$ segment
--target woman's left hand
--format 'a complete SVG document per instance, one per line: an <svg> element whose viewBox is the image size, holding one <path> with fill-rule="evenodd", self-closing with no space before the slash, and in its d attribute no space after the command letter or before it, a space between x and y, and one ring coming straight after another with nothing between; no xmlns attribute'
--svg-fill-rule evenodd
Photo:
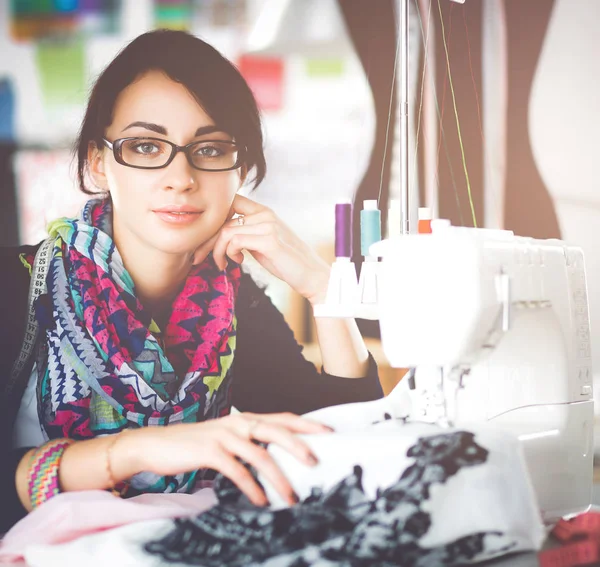
<svg viewBox="0 0 600 567"><path fill-rule="evenodd" d="M240 264L243 260L242 250L247 250L269 272L287 283L297 292L313 304L323 302L326 294L330 268L322 258L288 228L275 214L272 210L241 195L236 195L232 205L232 212L241 215L225 223L216 240L213 250L214 261L221 270L225 268L228 257ZM237 218L244 218L241 223Z"/></svg>

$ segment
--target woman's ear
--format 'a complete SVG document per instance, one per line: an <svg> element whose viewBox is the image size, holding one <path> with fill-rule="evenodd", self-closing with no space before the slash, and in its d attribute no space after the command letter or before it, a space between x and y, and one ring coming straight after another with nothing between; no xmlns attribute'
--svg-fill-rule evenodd
<svg viewBox="0 0 600 567"><path fill-rule="evenodd" d="M98 147L94 141L88 143L88 156L89 174L95 186L104 191L108 191L108 184L104 168L103 153Z"/></svg>

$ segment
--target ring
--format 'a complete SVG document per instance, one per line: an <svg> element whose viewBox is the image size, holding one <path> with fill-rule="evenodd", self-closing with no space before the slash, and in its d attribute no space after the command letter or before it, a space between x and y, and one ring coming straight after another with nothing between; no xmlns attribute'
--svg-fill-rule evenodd
<svg viewBox="0 0 600 567"><path fill-rule="evenodd" d="M245 217L242 215L241 215L237 217L237 221L238 225L243 226L245 222Z"/></svg>
<svg viewBox="0 0 600 567"><path fill-rule="evenodd" d="M248 431L248 436L250 440L254 439L253 434L253 433L260 423L260 420L256 419L251 422Z"/></svg>

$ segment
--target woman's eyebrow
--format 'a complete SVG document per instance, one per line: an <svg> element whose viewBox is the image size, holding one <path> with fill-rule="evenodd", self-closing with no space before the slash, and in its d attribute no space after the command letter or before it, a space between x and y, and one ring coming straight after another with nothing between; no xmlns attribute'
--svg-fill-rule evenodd
<svg viewBox="0 0 600 567"><path fill-rule="evenodd" d="M160 134L167 135L167 129L162 126L157 124L140 121L137 121L132 123L125 127L122 131L123 132L128 129L134 127L141 127L155 132Z"/></svg>
<svg viewBox="0 0 600 567"><path fill-rule="evenodd" d="M198 128L195 133L195 136L200 136L213 133L218 132L226 133L226 131L216 125L209 125Z"/></svg>
<svg viewBox="0 0 600 567"><path fill-rule="evenodd" d="M122 132L130 128L136 127L140 127L163 135L167 135L168 133L167 129L163 126L156 124L147 122L139 121L135 121L124 128ZM193 136L200 136L217 132L221 132L225 133L225 131L216 125L207 125L198 128Z"/></svg>

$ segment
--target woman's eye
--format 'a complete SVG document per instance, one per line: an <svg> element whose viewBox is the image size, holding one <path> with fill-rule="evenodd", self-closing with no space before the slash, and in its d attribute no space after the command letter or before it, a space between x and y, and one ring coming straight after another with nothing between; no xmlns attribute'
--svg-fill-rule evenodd
<svg viewBox="0 0 600 567"><path fill-rule="evenodd" d="M200 156L203 157L217 157L221 155L222 155L222 153L217 147L213 146L206 146L199 148L196 153Z"/></svg>
<svg viewBox="0 0 600 567"><path fill-rule="evenodd" d="M145 143L141 144L138 144L135 148L136 151L143 154L148 154L156 152L158 149L156 145L149 143Z"/></svg>

